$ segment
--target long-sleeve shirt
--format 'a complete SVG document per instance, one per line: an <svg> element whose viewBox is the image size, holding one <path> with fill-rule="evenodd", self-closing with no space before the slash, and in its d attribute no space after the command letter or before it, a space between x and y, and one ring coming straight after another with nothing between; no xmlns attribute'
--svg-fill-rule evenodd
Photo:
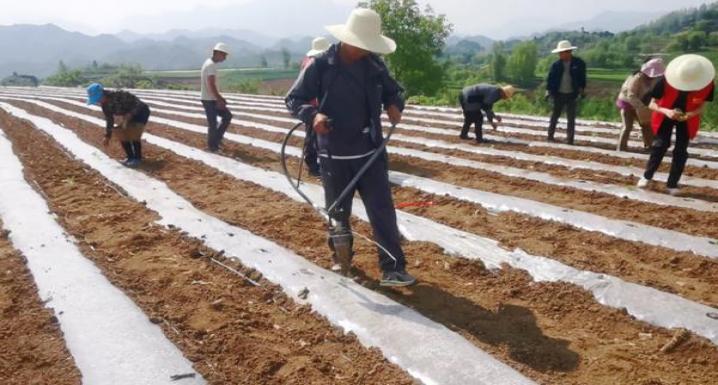
<svg viewBox="0 0 718 385"><path fill-rule="evenodd" d="M112 129L114 126L114 115L131 115L129 122L133 122L146 124L149 118L150 112L149 107L133 94L125 91L104 91L104 99L101 106L106 122L106 136L110 138Z"/></svg>
<svg viewBox="0 0 718 385"><path fill-rule="evenodd" d="M301 73L285 98L286 105L293 116L312 126L315 115L320 112L326 115L332 120L332 130L326 135L318 135L318 144L320 156L324 154L353 157L363 155L378 148L383 139L381 120L382 110L394 105L402 111L404 107L403 90L391 76L382 60L377 56L372 54L350 65L343 64L338 56L339 44L335 44L314 59ZM312 104L314 99L319 100L319 107Z"/></svg>
<svg viewBox="0 0 718 385"><path fill-rule="evenodd" d="M627 103L635 110L642 121L647 121L650 117L650 111L647 105L649 101L651 93L658 83L663 77L650 78L644 75L640 71L626 78L619 93L618 98L619 101Z"/></svg>
<svg viewBox="0 0 718 385"><path fill-rule="evenodd" d="M574 56L571 59L568 73L571 78L571 87L573 95L578 95L578 93L586 87L586 66L584 61L578 57ZM560 91L561 81L565 71L565 63L561 60L557 60L552 65L549 71L546 88L549 93L553 96L556 96Z"/></svg>
<svg viewBox="0 0 718 385"><path fill-rule="evenodd" d="M495 115L493 111L493 105L502 98L501 88L494 85L480 83L476 85L465 87L462 91L463 100L462 107L465 111L470 112L482 110L486 113L486 117L490 122L494 120Z"/></svg>

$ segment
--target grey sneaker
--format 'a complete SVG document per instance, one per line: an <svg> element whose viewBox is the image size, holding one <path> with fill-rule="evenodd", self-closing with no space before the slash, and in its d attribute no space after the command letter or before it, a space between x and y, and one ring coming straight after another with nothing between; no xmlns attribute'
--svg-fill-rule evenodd
<svg viewBox="0 0 718 385"><path fill-rule="evenodd" d="M408 286L412 285L416 283L416 278L406 272L407 271L402 270L400 271L384 272L382 278L380 282L380 286L391 287L399 287Z"/></svg>

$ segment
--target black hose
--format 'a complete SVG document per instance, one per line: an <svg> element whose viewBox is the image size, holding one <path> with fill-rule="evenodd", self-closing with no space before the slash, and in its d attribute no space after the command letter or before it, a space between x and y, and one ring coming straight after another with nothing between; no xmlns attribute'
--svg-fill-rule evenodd
<svg viewBox="0 0 718 385"><path fill-rule="evenodd" d="M308 203L323 214L325 214L322 209L315 204L310 198L303 193L299 187L301 180L302 179L298 179L296 186L290 175L286 162L286 147L295 130L305 124L301 122L291 128L285 137L282 144L280 152L280 160L284 174L287 179L294 190ZM300 162L302 161L300 158Z"/></svg>
<svg viewBox="0 0 718 385"><path fill-rule="evenodd" d="M300 180L295 184L289 172L286 161L286 148L289 140L297 129L305 123L300 122L290 129L283 140L280 152L280 159L283 171L292 188L308 203L323 214L329 216L348 195L352 191L359 180L371 165L376 161L378 157L382 155L397 125L392 125L386 137L372 155L347 185L337 199L325 210L316 205L307 195L303 193L299 187Z"/></svg>
<svg viewBox="0 0 718 385"><path fill-rule="evenodd" d="M379 156L382 156L387 144L389 141L397 125L392 125L386 138L384 139L379 147L362 167L348 184L339 196L326 211L330 215L336 208L347 196L352 191L359 180L370 166L376 161Z"/></svg>

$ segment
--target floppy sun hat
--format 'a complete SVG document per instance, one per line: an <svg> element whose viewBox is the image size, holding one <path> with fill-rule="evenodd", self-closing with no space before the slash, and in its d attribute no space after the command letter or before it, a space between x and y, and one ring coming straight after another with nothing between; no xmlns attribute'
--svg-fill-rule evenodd
<svg viewBox="0 0 718 385"><path fill-rule="evenodd" d="M711 61L702 56L693 54L686 54L677 57L670 62L667 67L665 73L666 81L672 86L680 91L695 91L703 89L713 81L715 76L715 68Z"/></svg>
<svg viewBox="0 0 718 385"><path fill-rule="evenodd" d="M664 75L665 71L665 66L663 60L660 58L654 58L643 64L641 68L641 72L647 76L651 78L658 77Z"/></svg>
<svg viewBox="0 0 718 385"><path fill-rule="evenodd" d="M322 37L316 37L312 42L312 48L306 54L306 56L313 56L321 53L325 51L330 47L330 43L329 42L326 38Z"/></svg>
<svg viewBox="0 0 718 385"><path fill-rule="evenodd" d="M577 47L572 45L569 40L563 40L558 43L556 49L552 50L552 53L557 53L567 51L572 51L577 49Z"/></svg>
<svg viewBox="0 0 718 385"><path fill-rule="evenodd" d="M88 97L87 101L87 105L94 105L98 103L102 99L104 87L99 83L93 83L87 87L87 93Z"/></svg>
<svg viewBox="0 0 718 385"><path fill-rule="evenodd" d="M379 15L373 10L361 8L353 9L346 23L347 24L326 26L326 30L330 32L336 39L347 44L378 54L390 54L396 50L396 44L394 40L382 35L381 30L381 20Z"/></svg>

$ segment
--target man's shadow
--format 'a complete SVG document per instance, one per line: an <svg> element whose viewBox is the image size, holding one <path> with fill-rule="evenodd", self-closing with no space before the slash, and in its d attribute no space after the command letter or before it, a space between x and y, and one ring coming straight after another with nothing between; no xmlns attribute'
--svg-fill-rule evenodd
<svg viewBox="0 0 718 385"><path fill-rule="evenodd" d="M437 287L427 284L419 283L403 293L390 289L380 289L381 292L396 301L412 308L424 316L433 320L460 334L469 334L482 342L498 347L505 346L509 356L513 360L524 364L540 372L548 372L552 371L565 372L574 371L578 366L581 357L568 347L570 341L545 336L537 324L536 318L532 311L524 307L509 304L501 305L497 311L491 311L465 298L458 297ZM361 271L356 271L362 280L373 281ZM374 280L373 285L379 285Z"/></svg>

